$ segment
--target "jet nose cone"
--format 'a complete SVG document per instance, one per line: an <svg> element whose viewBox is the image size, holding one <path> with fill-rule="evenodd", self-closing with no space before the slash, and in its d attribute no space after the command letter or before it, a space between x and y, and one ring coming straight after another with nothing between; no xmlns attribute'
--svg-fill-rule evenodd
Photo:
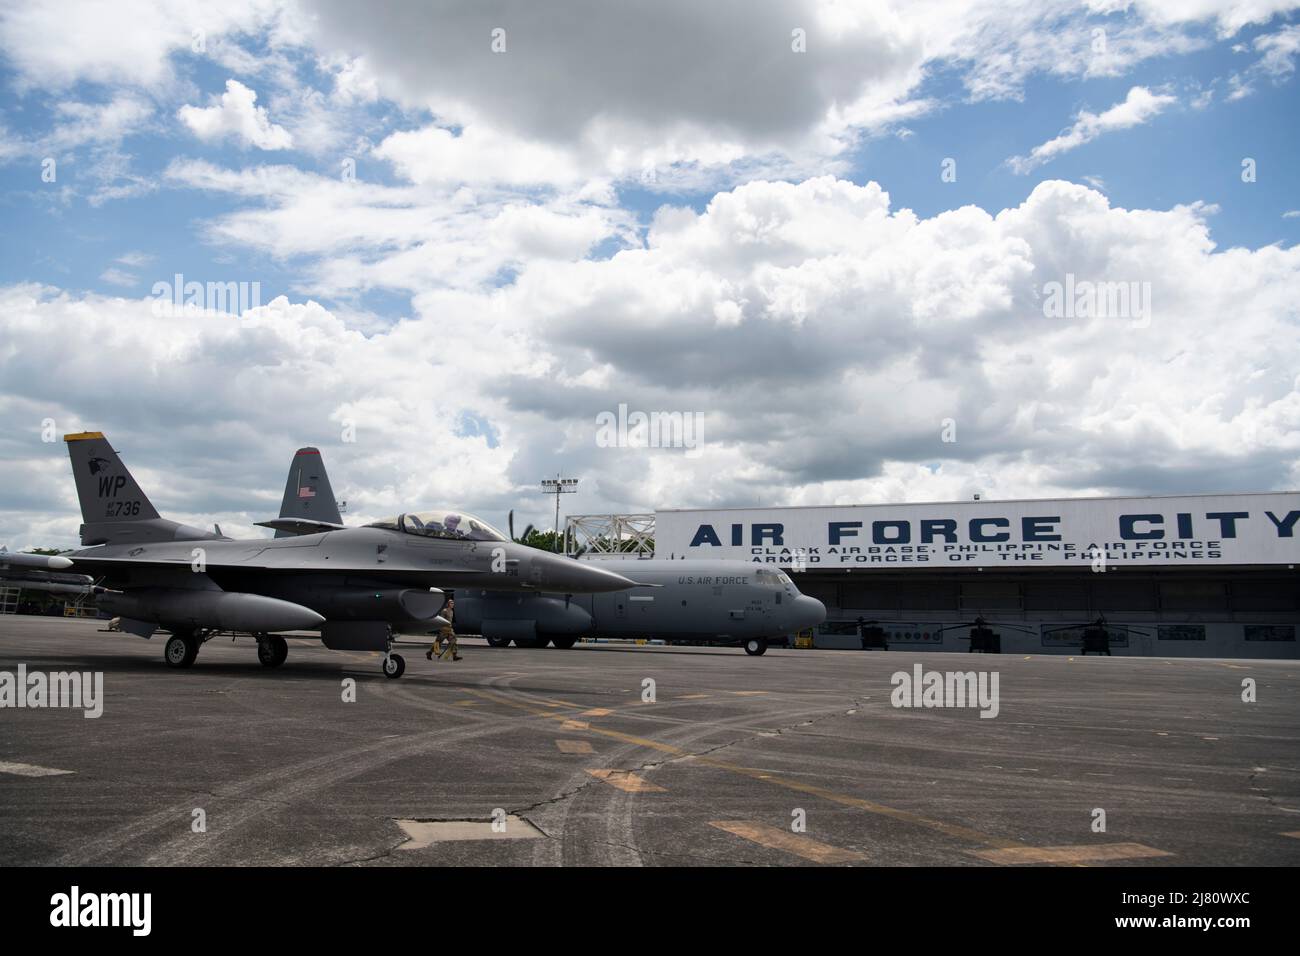
<svg viewBox="0 0 1300 956"><path fill-rule="evenodd" d="M589 561L582 561L556 556L547 556L543 563L542 590L567 593L590 593L616 591L636 586L636 582L620 574Z"/></svg>
<svg viewBox="0 0 1300 956"><path fill-rule="evenodd" d="M827 615L826 609L822 602L809 596L801 594L795 601L793 606L796 630L802 630L813 627L823 622Z"/></svg>

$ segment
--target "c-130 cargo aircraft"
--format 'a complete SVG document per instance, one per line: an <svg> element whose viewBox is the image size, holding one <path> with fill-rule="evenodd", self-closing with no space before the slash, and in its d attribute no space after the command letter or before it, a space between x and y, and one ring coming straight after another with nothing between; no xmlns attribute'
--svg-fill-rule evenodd
<svg viewBox="0 0 1300 956"><path fill-rule="evenodd" d="M406 662L391 650L397 633L426 633L438 622L447 589L490 582L493 590L558 592L572 595L624 589L636 583L615 572L512 542L481 519L453 510L413 512L362 527L344 528L341 523L304 515L264 523L286 537L238 540L162 518L101 432L65 435L82 513L81 550L65 555L75 571L96 576L97 606L121 618L122 630L147 638L160 628L171 632L163 653L170 667L191 666L203 642L220 629L253 633L262 664L273 668L286 660L287 644L277 632L317 629L328 649L383 651L383 674L400 678Z"/></svg>

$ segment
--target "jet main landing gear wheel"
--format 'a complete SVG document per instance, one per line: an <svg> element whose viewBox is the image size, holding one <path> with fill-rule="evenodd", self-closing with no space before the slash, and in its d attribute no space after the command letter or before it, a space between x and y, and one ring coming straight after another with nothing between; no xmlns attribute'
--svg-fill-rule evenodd
<svg viewBox="0 0 1300 956"><path fill-rule="evenodd" d="M398 654L390 653L383 659L382 666L383 673L387 678L394 679L401 677L405 669L405 660Z"/></svg>
<svg viewBox="0 0 1300 956"><path fill-rule="evenodd" d="M750 638L745 642L744 647L747 654L751 656L760 656L764 654L767 649L767 642L765 638Z"/></svg>
<svg viewBox="0 0 1300 956"><path fill-rule="evenodd" d="M288 651L286 639L277 635L258 636L258 659L265 667L274 668L280 666L286 660Z"/></svg>
<svg viewBox="0 0 1300 956"><path fill-rule="evenodd" d="M172 635L166 642L164 650L164 659L168 666L182 669L190 667L196 659L200 645L198 638L194 634L178 633Z"/></svg>
<svg viewBox="0 0 1300 956"><path fill-rule="evenodd" d="M505 648L509 646L511 642L511 638L495 637L489 637L486 639L489 646L496 648Z"/></svg>
<svg viewBox="0 0 1300 956"><path fill-rule="evenodd" d="M556 637L552 639L553 646L558 649L565 650L571 649L577 642L577 637L569 634L568 636Z"/></svg>

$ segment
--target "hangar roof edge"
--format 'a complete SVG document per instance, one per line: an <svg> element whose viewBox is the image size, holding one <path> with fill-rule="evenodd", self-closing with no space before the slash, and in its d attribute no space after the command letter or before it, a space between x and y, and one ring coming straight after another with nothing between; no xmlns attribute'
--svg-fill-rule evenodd
<svg viewBox="0 0 1300 956"><path fill-rule="evenodd" d="M1284 495L1300 495L1300 489L1245 492L1213 492L1160 495L1096 496L1012 499L963 499L939 501L915 501L863 502L843 504L793 505L711 506L688 508L655 508L655 514L706 512L749 511L789 511L798 510L862 508L972 505L1123 501L1134 500L1142 501L1199 498L1236 498Z"/></svg>

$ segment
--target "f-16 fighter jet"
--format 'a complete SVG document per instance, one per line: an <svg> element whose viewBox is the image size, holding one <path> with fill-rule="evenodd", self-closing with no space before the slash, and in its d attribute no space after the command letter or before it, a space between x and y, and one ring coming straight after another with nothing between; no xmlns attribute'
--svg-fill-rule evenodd
<svg viewBox="0 0 1300 956"><path fill-rule="evenodd" d="M513 591L579 594L623 590L637 583L615 572L516 543L480 519L451 508L413 511L360 527L345 528L309 515L293 519L293 526L279 527L280 519L264 523L289 537L237 540L162 518L101 432L65 435L82 511L81 550L64 555L75 571L98 579L97 607L122 619L122 630L149 638L158 628L171 632L163 653L168 665L183 668L192 665L204 640L221 630L253 633L261 663L272 668L284 662L288 645L278 632L318 630L326 648L383 652L383 672L390 678L401 677L406 663L391 647L398 632L431 630L444 602L443 590L471 586Z"/></svg>

